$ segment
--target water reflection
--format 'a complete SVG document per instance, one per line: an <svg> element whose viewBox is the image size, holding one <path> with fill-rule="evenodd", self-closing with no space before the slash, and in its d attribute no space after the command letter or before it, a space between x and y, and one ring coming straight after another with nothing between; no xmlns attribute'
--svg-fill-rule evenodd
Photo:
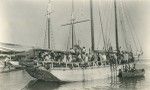
<svg viewBox="0 0 150 90"><path fill-rule="evenodd" d="M64 83L48 82L41 81L37 80L33 80L28 83L22 90L117 90L115 89L119 90L117 89L121 90L120 89L126 90L130 89L131 90L136 90L138 89L137 84L138 83L144 80L145 79L144 77L136 78L125 79L121 79L114 77L116 78L112 77L114 78L109 78L101 80L96 80L84 82L78 82Z"/></svg>
<svg viewBox="0 0 150 90"><path fill-rule="evenodd" d="M19 71L15 71L6 73L0 73L0 90L150 90L150 67L149 62L145 62L145 64L140 64L141 69L142 68L145 68L145 77L137 78L124 79L120 79L116 77L107 78L99 80L90 81L86 82L82 82L64 83L58 83L46 82L42 81L34 80L33 79L27 72L23 70Z"/></svg>
<svg viewBox="0 0 150 90"><path fill-rule="evenodd" d="M145 77L134 77L136 78L131 78L119 79L120 85L119 86L120 88L133 89L134 90L140 88L141 84L140 86L137 85L145 80Z"/></svg>
<svg viewBox="0 0 150 90"><path fill-rule="evenodd" d="M61 83L57 83L47 82L36 80L32 80L21 90L53 90L59 87L60 87Z"/></svg>

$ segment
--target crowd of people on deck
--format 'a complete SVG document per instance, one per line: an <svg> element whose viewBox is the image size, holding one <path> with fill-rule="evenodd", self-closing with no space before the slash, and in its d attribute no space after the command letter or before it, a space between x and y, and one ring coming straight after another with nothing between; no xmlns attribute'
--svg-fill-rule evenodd
<svg viewBox="0 0 150 90"><path fill-rule="evenodd" d="M79 50L80 49L76 49L70 48L69 52L54 52L56 51L45 52L39 53L39 56L37 58L43 61L49 61L58 62L62 63L60 62L69 63L73 62L75 63L80 62L78 63L83 63L94 62L94 64L99 65L104 64L104 65L108 64L108 61L105 53L101 53L93 54L87 51L85 47L83 47L83 48Z"/></svg>
<svg viewBox="0 0 150 90"><path fill-rule="evenodd" d="M119 53L115 53L112 51L112 47L108 52L100 52L92 53L89 51L87 51L85 47L79 49L77 48L69 48L71 49L67 52L57 52L53 51L45 52L40 52L37 58L42 61L49 61L63 63L90 63L90 62L94 64L92 65L96 65L98 66L102 65L115 64L124 64L132 62L134 62L134 57L132 52L123 51L119 51Z"/></svg>

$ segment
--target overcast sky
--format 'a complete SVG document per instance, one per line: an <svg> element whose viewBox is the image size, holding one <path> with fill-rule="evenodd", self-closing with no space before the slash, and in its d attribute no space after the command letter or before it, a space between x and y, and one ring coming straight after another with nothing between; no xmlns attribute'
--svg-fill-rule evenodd
<svg viewBox="0 0 150 90"><path fill-rule="evenodd" d="M28 46L35 46L44 47L44 42L46 27L46 12L48 1L49 0L0 0L0 42L14 43L23 45ZM150 57L150 34L150 1L148 0L123 0L121 1L125 1L126 8L130 17L131 18L135 28L135 30L140 41L145 54L145 57ZM70 31L70 27L69 26L63 27L61 25L69 22L71 17L71 0L53 0L53 6L52 4L53 13L51 17L51 22L55 44L54 44L56 49L66 49L69 31ZM100 28L98 13L98 2L100 6L99 6L101 10L103 23L105 29L103 30L107 29L111 29L111 37L114 38L114 22L113 17L114 19L113 5L112 0L94 0L94 7L95 37L95 47L98 48L103 48L98 46L102 41L102 37L101 33ZM87 22L75 25L75 29L77 37L77 40L80 41L81 46L85 46L90 47L90 22ZM90 18L89 9L89 1L87 0L75 0L75 16L77 21L80 20L88 19ZM106 23L108 19L109 21L110 26L108 27ZM107 30L105 31L107 34ZM103 44L100 45L103 46ZM112 41L114 40L113 38Z"/></svg>

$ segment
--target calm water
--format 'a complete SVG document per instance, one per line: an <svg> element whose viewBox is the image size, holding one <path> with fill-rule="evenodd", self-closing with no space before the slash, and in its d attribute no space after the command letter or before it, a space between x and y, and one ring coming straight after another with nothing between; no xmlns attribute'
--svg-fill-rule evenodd
<svg viewBox="0 0 150 90"><path fill-rule="evenodd" d="M144 68L145 68L146 72L145 77L131 79L125 80L121 80L118 78L109 78L101 80L92 81L84 82L64 83L55 83L40 81L36 80L31 77L24 71L15 71L7 73L0 73L0 90L150 90L150 61L145 61L139 65Z"/></svg>

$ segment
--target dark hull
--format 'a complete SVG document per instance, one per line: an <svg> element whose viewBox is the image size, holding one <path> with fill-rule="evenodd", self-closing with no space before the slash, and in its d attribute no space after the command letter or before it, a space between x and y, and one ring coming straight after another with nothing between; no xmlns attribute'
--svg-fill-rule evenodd
<svg viewBox="0 0 150 90"><path fill-rule="evenodd" d="M39 80L50 81L54 81L59 82L60 80L46 70L44 70L32 67L27 67L26 70L30 76L31 76Z"/></svg>

